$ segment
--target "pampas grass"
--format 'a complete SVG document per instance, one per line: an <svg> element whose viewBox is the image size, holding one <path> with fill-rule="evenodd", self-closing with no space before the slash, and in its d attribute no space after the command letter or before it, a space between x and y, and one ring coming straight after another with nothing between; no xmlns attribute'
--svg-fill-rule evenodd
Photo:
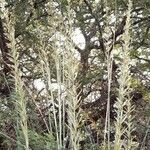
<svg viewBox="0 0 150 150"><path fill-rule="evenodd" d="M132 113L134 110L134 108L131 103L131 96L130 98L131 89L130 84L131 86L131 77L129 69L130 69L130 54L129 56L130 48L131 48L130 45L131 37L130 33L131 21L132 1L130 0L128 2L128 9L126 15L127 15L126 24L124 29L125 31L123 35L124 45L123 43L122 59L122 63L120 67L120 76L118 80L119 83L118 96L117 100L115 104L116 112L117 116L116 117L115 128L116 126L115 133L115 141L114 148L115 150L119 150L123 148L128 149L128 150L135 149L133 140L132 135L131 135L134 129L134 126Z"/></svg>
<svg viewBox="0 0 150 150"><path fill-rule="evenodd" d="M80 150L80 142L82 138L82 129L81 125L82 121L82 110L80 107L80 93L77 93L77 89L79 85L76 81L77 73L79 70L79 64L78 60L75 56L75 45L73 44L72 37L74 31L73 26L74 13L71 8L71 1L68 1L68 4L65 10L67 12L62 15L56 12L50 4L54 1L50 1L46 7L49 14L46 27L37 21L35 26L37 27L35 32L41 32L37 34L36 54L39 59L38 64L40 67L39 71L42 73L41 77L45 85L45 91L44 96L48 109L48 117L42 116L49 136L53 135L56 144L55 149L61 150L66 148L74 150ZM110 116L110 99L111 95L112 73L113 56L106 53L107 59L107 66L108 88L107 107L105 124L103 145L102 150L120 150L123 148L129 150L136 149L135 143L133 141L132 133L134 130L134 117L133 115L134 107L131 102L132 97L130 97L131 89L130 59L129 53L131 48L130 44L131 40L130 30L131 26L131 21L132 1L129 0L128 9L126 13L127 18L123 36L123 42L122 61L120 67L120 76L118 80L119 84L117 100L114 105L116 113L115 124L115 138L114 143L111 143L110 134L111 127ZM5 24L6 35L10 42L8 45L11 51L13 65L12 68L12 74L15 86L14 90L15 110L17 113L17 126L16 133L18 138L16 142L21 144L18 144L18 149L22 143L19 140L19 136L23 135L23 143L26 150L30 150L29 146L28 127L27 122L28 118L26 105L27 101L24 84L21 78L21 73L19 67L18 53L16 44L14 24L15 26L15 16L12 10L10 19L8 9L5 8L5 1L3 0L2 11ZM38 109L38 104L33 97L33 101ZM87 145L94 144L94 141L92 144L92 135L90 141ZM57 88L53 89L54 81ZM55 16L50 16L50 14L55 14ZM95 122L95 128L98 126ZM41 110L39 109L40 114L42 114ZM108 50L109 46L105 48ZM51 103L53 105L49 107Z"/></svg>
<svg viewBox="0 0 150 150"><path fill-rule="evenodd" d="M6 8L5 7L6 4L5 1L3 1L2 14L3 19L5 20L4 23L5 30L6 36L8 39L10 43L8 44L8 48L10 48L10 53L12 57L12 61L14 65L11 66L12 70L12 77L14 78L15 86L15 90L14 88L15 93L15 97L14 95L15 101L15 110L17 113L18 114L17 123L18 124L17 129L19 131L21 127L21 132L22 132L24 137L25 149L28 150L29 150L29 144L28 131L27 120L26 103L25 94L23 86L23 83L21 79L21 73L19 68L18 55L19 57L16 45L15 35L15 31L14 27L15 23L15 16L13 12L13 7L10 11ZM10 13L11 11L11 15Z"/></svg>

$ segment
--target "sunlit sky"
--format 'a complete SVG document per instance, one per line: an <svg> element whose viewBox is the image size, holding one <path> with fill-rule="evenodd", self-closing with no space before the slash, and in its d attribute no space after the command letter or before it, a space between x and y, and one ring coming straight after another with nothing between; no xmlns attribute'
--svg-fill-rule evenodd
<svg viewBox="0 0 150 150"><path fill-rule="evenodd" d="M85 45L85 41L84 37L79 29L75 29L75 31L72 38L73 42L77 45L78 45L79 48L84 49Z"/></svg>

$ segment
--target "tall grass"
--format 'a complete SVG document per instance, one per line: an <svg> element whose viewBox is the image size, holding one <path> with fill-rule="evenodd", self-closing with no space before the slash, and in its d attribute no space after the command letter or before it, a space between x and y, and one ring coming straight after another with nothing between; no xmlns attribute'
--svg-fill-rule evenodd
<svg viewBox="0 0 150 150"><path fill-rule="evenodd" d="M48 102L47 102L49 105L49 100L51 100L52 104L53 117L54 123L54 128L56 135L56 139L58 148L59 150L60 143L59 139L58 124L56 113L55 107L56 103L54 99L54 94L52 88L52 83L51 72L50 65L48 60L48 56L47 54L48 50L46 45L41 36L40 40L41 46L39 52L39 58L43 61L40 61L41 65L41 67L43 74L44 79L48 82L46 82L47 86L47 94L46 94ZM51 123L52 125L51 121L50 114L49 115L49 122L50 126L52 126ZM48 130L49 132L53 130L48 127Z"/></svg>
<svg viewBox="0 0 150 150"><path fill-rule="evenodd" d="M132 115L134 108L131 103L131 96L130 98L131 90L131 85L130 64L130 57L129 53L131 48L130 44L131 40L130 28L131 26L131 17L132 5L132 1L130 0L128 2L128 9L126 13L127 18L126 20L126 24L124 28L125 31L123 35L124 44L123 45L122 58L122 62L120 66L120 76L118 80L119 83L118 96L117 100L115 104L116 112L117 116L116 117L115 128L116 126L115 133L115 141L114 148L115 150L119 150L123 148L128 149L128 150L135 149L133 140L132 135L131 135L134 129L133 117Z"/></svg>
<svg viewBox="0 0 150 150"><path fill-rule="evenodd" d="M15 86L15 90L14 88L15 94L15 98L14 96L15 102L15 108L18 115L17 122L17 131L19 132L21 127L21 130L23 134L24 139L25 147L26 150L29 150L29 146L28 129L27 120L26 103L25 94L23 86L23 83L21 79L21 73L19 68L19 64L18 57L19 56L16 45L15 34L15 27L14 29L15 21L15 16L13 12L14 12L13 7L12 10L7 10L9 9L5 8L6 2L3 0L2 3L3 3L2 12L3 13L2 16L5 21L4 20L4 24L6 36L7 37L9 41L8 46L9 49L10 47L10 52L12 59L13 65L11 66L12 70L12 77L14 78ZM18 140L17 142L19 142Z"/></svg>
<svg viewBox="0 0 150 150"><path fill-rule="evenodd" d="M55 148L59 150L67 148L74 150L79 150L80 146L79 142L81 141L81 126L82 112L80 108L80 99L79 97L80 93L77 93L77 87L80 86L76 82L76 78L79 67L79 63L75 57L75 47L71 39L73 31L73 13L70 6L72 2L68 0L68 5L66 9L67 13L63 16L58 13L56 16L49 16L48 21L48 26L43 28L41 24L37 22L37 28L41 33L37 35L39 40L37 44L38 50L37 54L39 59L40 59L39 64L42 74L41 78L45 81L46 87L46 91L45 95L47 101L47 105L52 104L48 111L48 120L44 118L44 123L46 126L49 135L53 134L56 143ZM118 96L117 100L115 104L116 113L115 128L115 138L113 146L113 150L121 150L123 147L128 150L135 149L132 134L134 127L133 118L132 114L135 108L132 106L130 94L131 92L131 88L130 61L130 56L129 54L131 46L130 45L131 37L130 32L131 24L131 20L132 2L133 1L129 0L128 9L126 13L127 16L125 28L124 27L125 32L123 35L124 44L123 42L122 61L120 68L120 76L118 80L119 84L118 92ZM11 51L12 59L14 64L12 67L12 71L15 84L15 91L16 105L16 109L18 116L17 120L18 126L17 130L22 131L26 150L29 150L29 143L27 119L26 102L27 102L23 83L21 79L21 75L19 67L18 53L16 45L14 23L15 25L15 17L12 12L10 19L8 9L5 8L5 1L3 0L4 5L2 9L5 22L6 35L10 42L8 45ZM101 149L107 150L111 150L112 146L110 136L111 123L110 120L110 104L112 77L112 66L113 56L108 54L107 55L108 97L107 102L107 106L104 136L104 147ZM47 7L49 15L56 13L53 7L49 5L53 2L51 0ZM55 91L53 88L53 78L54 74L56 78L57 89ZM110 47L106 47L107 51ZM60 42L63 42L62 47ZM51 66L50 62L54 63Z"/></svg>
<svg viewBox="0 0 150 150"><path fill-rule="evenodd" d="M114 58L113 53L110 52L111 47L112 45L114 49L114 43L115 39L114 36L112 40L112 44L110 47L109 44L106 44L106 49L107 65L107 76L108 88L107 95L108 93L107 99L107 103L106 114L105 123L104 134L103 149L106 150L106 149L110 150L111 148L110 135L111 129L110 114L110 108L111 98L111 94L112 78L112 72L113 58L113 56ZM103 2L105 3L106 13L106 28L109 28L109 19L108 15L109 17L108 6L108 1L106 0ZM117 8L117 5L116 5L115 6L115 12ZM109 32L110 32L108 29L107 33L109 36ZM116 3L116 2L115 0L115 5ZM106 141L107 138L107 143ZM107 149L106 147L107 144ZM117 17L116 15L115 17ZM108 40L107 42L109 42ZM115 24L116 26L116 23ZM114 35L115 37L115 34Z"/></svg>
<svg viewBox="0 0 150 150"><path fill-rule="evenodd" d="M73 31L72 26L71 10L68 8L68 12L67 16L68 18L67 25L67 29L60 20L63 21L63 16L56 14L56 18L55 17L49 18L49 23L52 27L48 27L46 31L42 31L46 34L48 33L49 37L53 36L51 43L45 41L44 34L40 36L39 40L40 44L39 53L40 62L42 67L43 76L47 82L46 81L47 87L47 98L50 104L52 101L52 106L53 116L49 118L49 124L51 124L51 120L54 120L54 129L49 130L49 132L53 130L56 136L57 149L62 149L66 147L66 145L72 149L76 150L79 149L79 145L80 133L79 129L80 117L79 103L78 94L76 93L76 89L78 85L75 83L76 75L78 67L78 63L74 57L75 51L73 43L71 37ZM54 92L53 88L52 75L55 71L56 76L57 90ZM54 64L52 71L49 63L49 59L53 60ZM55 12L51 6L48 6L50 14ZM63 46L59 45L58 42L63 42ZM70 142L66 144L66 140ZM61 20L56 19L57 17ZM56 106L58 108L56 111ZM63 95L64 93L65 97Z"/></svg>
<svg viewBox="0 0 150 150"><path fill-rule="evenodd" d="M67 14L68 22L68 28L66 31L66 43L65 45L66 53L64 57L66 61L65 66L66 85L67 93L67 109L68 121L69 135L70 139L71 149L75 150L79 150L79 143L81 136L80 128L81 118L80 99L80 98L76 90L79 85L76 82L76 78L79 64L75 57L75 47L71 39L73 38L71 38L73 31L72 21L73 19L73 12L71 11L70 2L69 0L69 5L67 10L68 16Z"/></svg>
<svg viewBox="0 0 150 150"><path fill-rule="evenodd" d="M67 101L66 99L67 107L68 123L67 125L69 129L70 145L71 149L75 150L79 150L79 142L81 137L80 132L81 113L80 107L80 99L76 91L78 85L75 83L76 75L78 74L76 74L78 67L78 63L74 57L74 51L73 53L74 48L72 44L67 43L67 49L66 57L65 57L67 61L65 65L66 70L65 74L66 78L66 86L65 84L67 91Z"/></svg>

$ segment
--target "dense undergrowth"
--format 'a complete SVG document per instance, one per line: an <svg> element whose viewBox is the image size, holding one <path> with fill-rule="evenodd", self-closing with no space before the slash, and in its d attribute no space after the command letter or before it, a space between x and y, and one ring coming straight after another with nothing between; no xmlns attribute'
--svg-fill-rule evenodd
<svg viewBox="0 0 150 150"><path fill-rule="evenodd" d="M67 0L57 1L47 0L39 1L28 1L24 2L18 1L8 1L2 0L0 3L1 12L0 23L0 32L1 64L0 91L1 95L0 108L0 149L7 150L15 149L22 150L61 150L65 149L76 150L82 149L105 150L139 150L148 150L149 148L149 87L149 73L146 78L140 69L141 61L137 62L135 68L135 57L140 59L140 55L135 56L137 50L135 40L137 30L134 24L139 21L134 14L135 9L140 9L140 5L136 6L134 1L130 0L123 2L126 4L123 8L121 1L88 1L84 0L78 1L71 1ZM85 41L81 44L85 48L80 48L73 39L75 31L82 31L74 38L81 40L81 32ZM144 66L147 74L149 71L149 61L144 52L148 55L148 50L145 45L143 55L146 62ZM147 32L141 34L147 39L144 43L149 42ZM145 28L142 30L138 24L137 28L144 32ZM123 15L121 21L120 20L120 15ZM140 16L144 18L144 13Z"/></svg>

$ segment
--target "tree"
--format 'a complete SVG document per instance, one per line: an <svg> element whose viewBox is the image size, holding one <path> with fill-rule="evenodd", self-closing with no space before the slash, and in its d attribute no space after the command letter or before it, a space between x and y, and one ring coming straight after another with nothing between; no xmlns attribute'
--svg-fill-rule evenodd
<svg viewBox="0 0 150 150"><path fill-rule="evenodd" d="M1 97L0 108L1 120L0 124L1 128L1 149L8 149L9 145L14 150L17 146L22 150L28 139L30 145L26 144L25 148L29 150L28 146L34 149L35 142L32 137L38 138L41 144L49 145L48 149L60 149L64 148L83 149L92 149L90 143L96 146L102 146L105 138L103 134L107 134L106 139L109 138L111 145L115 138L115 134L116 110L114 106L118 100L118 91L120 84L119 80L121 69L121 65L124 59L123 53L125 49L124 43L130 38L129 45L129 55L131 62L129 65L130 85L131 90L129 95L131 98L131 105L135 106L135 110L131 114L136 118L132 121L136 128L131 134L134 138L135 143L138 144L137 149L144 148L149 149L149 107L150 89L149 84L150 80L149 75L150 69L149 48L150 40L149 36L150 22L149 10L150 4L149 0L132 1L131 16L131 23L128 36L126 40L124 38L128 19L128 1L124 0L115 1L111 0L97 2L93 0L68 1L66 0L36 0L30 1L27 0L23 1L1 1L0 34L1 64L1 73L0 89ZM79 31L85 40L82 47L78 43L73 40L73 33ZM25 129L28 133L24 134L23 128L19 125L24 116L19 114L26 110L26 118L27 124ZM109 129L109 133L103 133L105 127ZM110 128L106 122L109 117ZM12 144L8 144L7 140L12 140ZM36 83L44 85L42 87L36 85ZM17 105L23 101L25 105ZM73 136L72 132L78 132ZM58 147L54 146L56 142ZM21 138L23 133L24 139Z"/></svg>

